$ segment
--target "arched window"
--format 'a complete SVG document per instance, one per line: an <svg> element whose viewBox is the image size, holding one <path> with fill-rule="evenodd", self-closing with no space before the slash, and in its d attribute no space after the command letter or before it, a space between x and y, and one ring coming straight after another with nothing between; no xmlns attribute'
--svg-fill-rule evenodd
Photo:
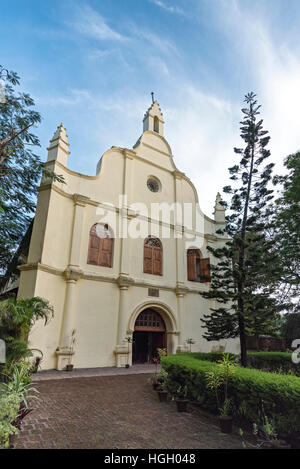
<svg viewBox="0 0 300 469"><path fill-rule="evenodd" d="M107 267L112 267L113 236L111 231L106 224L99 223L92 226L90 232L88 252L88 258L87 263L89 264Z"/></svg>
<svg viewBox="0 0 300 469"><path fill-rule="evenodd" d="M201 254L199 249L188 249L187 254L187 266L188 280L198 282L204 283L210 281L210 268L209 270L210 258L201 258Z"/></svg>
<svg viewBox="0 0 300 469"><path fill-rule="evenodd" d="M159 314L157 312L150 308L148 308L141 312L138 316L135 323L135 331L143 331L164 332L166 329L165 324L163 320Z"/></svg>
<svg viewBox="0 0 300 469"><path fill-rule="evenodd" d="M154 119L154 131L158 133L159 133L159 120L157 116L155 116Z"/></svg>
<svg viewBox="0 0 300 469"><path fill-rule="evenodd" d="M159 239L149 236L144 243L144 273L148 273L156 275L162 275L162 245Z"/></svg>

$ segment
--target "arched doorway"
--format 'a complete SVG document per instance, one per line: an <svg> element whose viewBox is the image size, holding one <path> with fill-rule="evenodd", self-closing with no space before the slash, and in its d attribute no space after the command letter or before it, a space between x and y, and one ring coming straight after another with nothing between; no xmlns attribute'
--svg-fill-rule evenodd
<svg viewBox="0 0 300 469"><path fill-rule="evenodd" d="M164 321L158 312L157 312L152 308L147 308L140 313L137 318L135 323L133 337L133 363L152 363L155 356L157 356L157 348L167 348L166 331L166 327Z"/></svg>

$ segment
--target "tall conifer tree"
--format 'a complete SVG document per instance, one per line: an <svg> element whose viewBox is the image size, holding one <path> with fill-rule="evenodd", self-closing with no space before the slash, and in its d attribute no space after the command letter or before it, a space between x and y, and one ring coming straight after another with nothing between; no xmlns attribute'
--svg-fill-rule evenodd
<svg viewBox="0 0 300 469"><path fill-rule="evenodd" d="M202 321L206 330L204 337L208 340L216 340L239 337L241 349L241 362L243 366L247 366L247 359L246 338L247 334L256 334L264 330L270 323L276 314L278 308L274 294L274 285L271 280L273 276L278 275L278 259L272 249L272 240L266 236L267 223L270 218L270 206L269 201L273 198L272 191L268 187L272 172L273 163L265 164L271 153L267 148L270 138L267 131L263 130L263 121L258 119L260 107L257 103L255 93L250 93L245 96L247 107L242 109L244 116L240 123L241 137L245 143L244 148L235 148L234 152L240 159L239 163L229 168L230 178L234 183L234 188L230 185L223 188L224 192L231 195L231 201L229 205L230 214L226 217L227 223L226 228L217 232L227 238L224 246L215 248L208 247L215 261L211 265L211 287L209 291L200 293L203 297L215 300L215 305Z"/></svg>

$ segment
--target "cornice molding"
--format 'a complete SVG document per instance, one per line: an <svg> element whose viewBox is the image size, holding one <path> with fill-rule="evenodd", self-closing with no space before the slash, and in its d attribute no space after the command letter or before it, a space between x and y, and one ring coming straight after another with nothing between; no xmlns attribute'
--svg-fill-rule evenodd
<svg viewBox="0 0 300 469"><path fill-rule="evenodd" d="M83 272L79 267L75 266L68 266L66 270L64 272L64 276L67 281L77 281L81 278L83 277Z"/></svg>
<svg viewBox="0 0 300 469"><path fill-rule="evenodd" d="M84 196L80 194L74 193L76 194L73 194L74 205L76 205L84 207L89 203L90 199L89 197Z"/></svg>
<svg viewBox="0 0 300 469"><path fill-rule="evenodd" d="M117 284L121 288L128 289L131 285L132 287L151 288L156 288L160 290L169 291L173 292L177 295L184 295L188 293L195 293L197 294L201 291L206 291L209 287L205 284L198 284L194 286L186 285L171 285L152 282L145 280L124 275L107 275L99 274L89 271L87 271L76 266L69 266L65 269L60 269L37 262L38 263L31 263L18 266L19 271L27 271L36 270L45 272L54 275L60 276L66 280L74 280L76 281L80 279Z"/></svg>

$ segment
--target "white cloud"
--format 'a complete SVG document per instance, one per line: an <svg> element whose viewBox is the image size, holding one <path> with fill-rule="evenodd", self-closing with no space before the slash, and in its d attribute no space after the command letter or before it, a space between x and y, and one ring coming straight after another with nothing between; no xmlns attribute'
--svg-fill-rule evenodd
<svg viewBox="0 0 300 469"><path fill-rule="evenodd" d="M156 34L151 31L143 29L138 28L136 25L132 25L131 29L133 34L137 37L141 38L154 47L156 51L172 56L176 54L178 57L179 53L174 43Z"/></svg>
<svg viewBox="0 0 300 469"><path fill-rule="evenodd" d="M235 0L229 3L223 2L223 7L219 12L220 28L224 28L235 47L237 54L236 61L242 61L247 64L253 87L245 91L253 91L257 93L258 102L262 105L261 116L264 120L264 126L269 132L271 137L270 146L272 153L271 159L276 163L275 171L279 172L283 170L283 158L290 153L296 152L300 147L299 117L300 99L300 61L299 32L284 31L284 35L280 34L280 30L271 17L266 18L258 13L257 9L246 11L243 3Z"/></svg>
<svg viewBox="0 0 300 469"><path fill-rule="evenodd" d="M227 184L227 168L232 165L233 147L239 142L238 125L238 110L229 102L215 95L210 95L190 85L185 87L172 107L165 109L164 115L166 123L166 137L171 144L175 163L179 169L185 172L195 185L198 192L200 207L208 216L212 215L214 203L217 192L222 190L223 186Z"/></svg>
<svg viewBox="0 0 300 469"><path fill-rule="evenodd" d="M95 60L99 59L102 60L106 58L115 52L115 49L109 50L93 49L88 52L88 56L87 57L91 60Z"/></svg>
<svg viewBox="0 0 300 469"><path fill-rule="evenodd" d="M180 8L176 6L166 4L160 0L150 0L151 2L152 3L165 10L171 13L175 13L184 16L186 16L186 13Z"/></svg>
<svg viewBox="0 0 300 469"><path fill-rule="evenodd" d="M156 74L161 75L163 75L167 77L170 75L169 69L168 68L166 62L159 57L149 57L148 60L148 64L150 67L150 68L154 70Z"/></svg>
<svg viewBox="0 0 300 469"><path fill-rule="evenodd" d="M104 18L97 12L87 5L83 6L85 7L79 9L78 12L77 19L69 24L76 29L79 33L98 39L102 40L123 41L127 39L127 38L111 28L107 24Z"/></svg>

